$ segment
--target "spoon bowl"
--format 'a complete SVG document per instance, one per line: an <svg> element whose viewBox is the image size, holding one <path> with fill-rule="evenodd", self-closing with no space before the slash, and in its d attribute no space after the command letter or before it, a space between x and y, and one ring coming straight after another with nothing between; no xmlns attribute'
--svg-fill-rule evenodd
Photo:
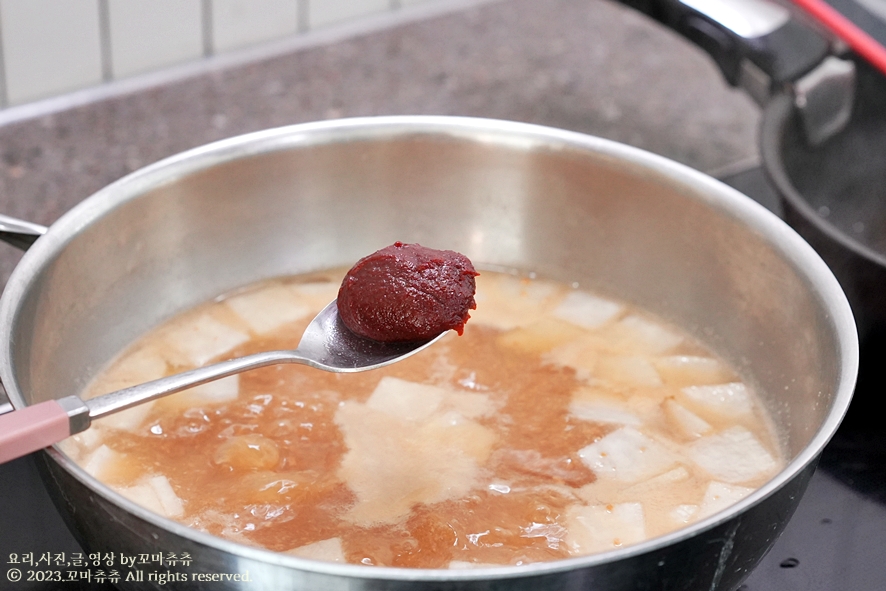
<svg viewBox="0 0 886 591"><path fill-rule="evenodd" d="M334 300L320 311L307 327L296 349L261 352L209 365L112 392L85 401L76 396L47 401L0 416L0 464L45 447L88 428L93 420L171 394L239 373L275 364L290 363L306 365L320 370L337 373L351 373L371 370L395 363L420 351L443 337L446 331L429 340L389 343L371 340L356 335L346 327L339 316L337 304Z"/></svg>

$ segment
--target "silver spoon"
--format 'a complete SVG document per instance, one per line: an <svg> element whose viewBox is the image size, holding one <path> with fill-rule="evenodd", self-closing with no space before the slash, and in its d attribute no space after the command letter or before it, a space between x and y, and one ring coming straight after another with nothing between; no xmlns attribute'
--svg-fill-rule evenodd
<svg viewBox="0 0 886 591"><path fill-rule="evenodd" d="M206 366L123 389L86 400L73 396L39 403L0 416L0 464L53 444L88 428L93 420L183 390L245 371L275 364L287 363L304 364L327 372L350 373L376 369L399 361L414 354L440 339L445 332L429 340L405 343L384 343L361 338L346 328L339 317L336 301L332 301L309 324L295 350L282 350L258 353Z"/></svg>

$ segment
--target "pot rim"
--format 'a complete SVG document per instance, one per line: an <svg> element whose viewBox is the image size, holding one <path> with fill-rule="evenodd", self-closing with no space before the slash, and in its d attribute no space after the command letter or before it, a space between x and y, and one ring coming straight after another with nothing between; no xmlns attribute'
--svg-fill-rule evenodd
<svg viewBox="0 0 886 591"><path fill-rule="evenodd" d="M55 446L46 449L49 458L99 496L155 526L196 543L259 562L321 574L381 581L458 581L501 579L543 575L593 566L655 551L723 524L776 492L816 460L838 427L850 404L858 367L859 349L854 319L844 293L826 264L794 230L765 208L730 187L694 169L647 151L595 136L533 124L481 118L421 115L364 117L297 124L235 136L176 154L125 176L93 194L63 215L26 253L14 271L0 300L0 334L8 334L32 278L84 227L108 211L154 187L217 164L299 146L321 145L346 138L350 141L423 134L493 143L500 145L544 146L548 149L590 152L633 168L633 172L692 190L706 204L743 223L773 245L792 264L799 269L831 315L841 367L832 407L806 447L771 480L728 509L676 531L615 550L549 562L462 570L397 568L320 562L243 545L193 529L144 509L94 479ZM13 353L10 338L0 340L0 376L15 409L26 405L12 371Z"/></svg>

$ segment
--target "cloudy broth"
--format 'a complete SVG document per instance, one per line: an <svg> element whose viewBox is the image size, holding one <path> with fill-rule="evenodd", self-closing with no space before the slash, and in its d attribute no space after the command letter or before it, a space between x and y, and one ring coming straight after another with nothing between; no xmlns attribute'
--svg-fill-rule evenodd
<svg viewBox="0 0 886 591"><path fill-rule="evenodd" d="M772 426L754 392L726 363L684 332L632 306L559 283L485 271L477 280L477 308L461 337L453 333L421 353L384 369L355 374L332 374L296 365L277 365L230 377L97 421L91 429L64 442L64 449L88 471L126 497L160 514L206 532L246 544L323 560L396 567L453 568L546 561L613 549L666 533L712 514L745 497L781 469L783 461ZM294 349L312 316L335 297L344 270L263 282L186 312L141 338L95 379L84 395L89 397L215 361L271 349Z"/></svg>

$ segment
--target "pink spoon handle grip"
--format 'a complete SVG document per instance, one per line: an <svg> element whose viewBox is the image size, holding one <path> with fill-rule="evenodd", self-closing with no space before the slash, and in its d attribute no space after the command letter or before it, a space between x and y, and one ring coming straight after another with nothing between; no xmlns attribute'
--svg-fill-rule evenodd
<svg viewBox="0 0 886 591"><path fill-rule="evenodd" d="M70 435L70 419L64 408L55 400L49 400L23 409L10 412L0 416L0 463L4 463L55 443L64 439Z"/></svg>

